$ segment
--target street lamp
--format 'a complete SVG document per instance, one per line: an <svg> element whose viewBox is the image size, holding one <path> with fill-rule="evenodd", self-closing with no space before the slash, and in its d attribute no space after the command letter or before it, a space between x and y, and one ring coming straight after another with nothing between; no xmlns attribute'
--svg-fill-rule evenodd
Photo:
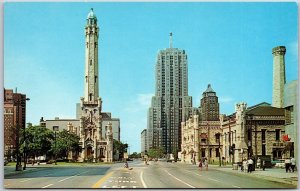
<svg viewBox="0 0 300 191"><path fill-rule="evenodd" d="M57 154L56 143L56 133L59 129L59 126L53 126L53 130L55 133L55 151L54 149L55 155L55 165L57 165L57 160L56 162L57 158Z"/></svg>
<svg viewBox="0 0 300 191"><path fill-rule="evenodd" d="M20 150L19 146L20 142L20 134L19 117L19 113L20 101L21 101L19 97L18 96L18 100L15 102L17 107L16 110L16 156L17 160L16 165L16 169L14 170L19 171L23 170L22 169L22 166L20 156Z"/></svg>
<svg viewBox="0 0 300 191"><path fill-rule="evenodd" d="M23 138L24 136L24 151L23 155L24 159L24 165L23 170L26 170L27 154L26 156L26 132L25 131L26 129L24 124ZM28 101L31 99L29 98L24 99L27 101Z"/></svg>

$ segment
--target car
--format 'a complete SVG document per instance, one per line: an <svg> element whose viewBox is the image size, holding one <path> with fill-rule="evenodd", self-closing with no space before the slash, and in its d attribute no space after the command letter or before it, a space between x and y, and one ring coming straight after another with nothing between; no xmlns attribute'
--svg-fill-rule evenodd
<svg viewBox="0 0 300 191"><path fill-rule="evenodd" d="M271 161L273 167L274 166L280 168L284 168L285 166L284 159L276 159Z"/></svg>

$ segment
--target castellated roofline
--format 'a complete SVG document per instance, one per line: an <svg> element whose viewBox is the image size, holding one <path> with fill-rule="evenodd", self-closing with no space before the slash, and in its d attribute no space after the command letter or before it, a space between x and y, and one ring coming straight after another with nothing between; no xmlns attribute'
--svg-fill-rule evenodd
<svg viewBox="0 0 300 191"><path fill-rule="evenodd" d="M274 47L272 50L272 54L279 55L277 54L284 55L285 55L286 51L286 47L284 46L276 46L278 47Z"/></svg>

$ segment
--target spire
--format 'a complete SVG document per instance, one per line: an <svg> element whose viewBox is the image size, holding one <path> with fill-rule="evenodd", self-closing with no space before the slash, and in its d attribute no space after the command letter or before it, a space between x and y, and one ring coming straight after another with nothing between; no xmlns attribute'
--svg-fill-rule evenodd
<svg viewBox="0 0 300 191"><path fill-rule="evenodd" d="M172 48L172 31L170 34L170 48Z"/></svg>
<svg viewBox="0 0 300 191"><path fill-rule="evenodd" d="M205 92L213 92L215 91L211 88L211 84L208 84L208 86Z"/></svg>

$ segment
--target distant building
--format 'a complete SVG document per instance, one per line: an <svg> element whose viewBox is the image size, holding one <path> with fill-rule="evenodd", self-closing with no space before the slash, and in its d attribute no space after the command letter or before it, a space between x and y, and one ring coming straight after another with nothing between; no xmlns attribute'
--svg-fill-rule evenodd
<svg viewBox="0 0 300 191"><path fill-rule="evenodd" d="M181 147L181 122L187 120L192 113L193 110L192 105L192 97L188 95L188 69L186 52L172 47L172 32L170 35L170 47L164 50L159 51L157 58L155 69L156 73L155 74L156 83L155 90L155 96L152 97L151 106L148 111L148 120L147 133L148 139L147 143L149 148L163 148L166 153L170 154L179 151Z"/></svg>
<svg viewBox="0 0 300 191"><path fill-rule="evenodd" d="M218 97L216 96L216 92L212 89L210 83L207 88L203 93L200 101L201 105L199 108L200 113L195 115L189 118L186 122L182 122L182 134L181 157L181 161L193 163L198 162L202 159L207 158L211 162L219 160L221 153L222 144L221 139L222 130L220 126L219 113L219 108Z"/></svg>
<svg viewBox="0 0 300 191"><path fill-rule="evenodd" d="M74 134L79 134L80 121L76 119L61 119L57 117L54 118L56 119L50 120L52 119L45 120L41 120L41 124L45 124L45 127L48 129L53 130L53 127L56 126L58 127L58 131L66 130L72 132L76 133Z"/></svg>
<svg viewBox="0 0 300 191"><path fill-rule="evenodd" d="M147 150L148 152L147 143L147 129L144 129L141 133L141 151L142 155L146 153Z"/></svg>
<svg viewBox="0 0 300 191"><path fill-rule="evenodd" d="M297 161L298 157L298 140L297 135L299 135L298 124L298 98L299 100L298 93L298 80L295 80L285 84L284 95L284 107L286 110L286 119L287 119L285 128L285 132L288 137L289 137L288 144L290 144L290 155L296 158Z"/></svg>
<svg viewBox="0 0 300 191"><path fill-rule="evenodd" d="M216 92L212 89L210 84L209 83L207 89L204 93L203 91L201 102L201 110L200 108L201 116L201 120L208 121L219 121L219 108L218 97L216 96Z"/></svg>
<svg viewBox="0 0 300 191"><path fill-rule="evenodd" d="M12 89L4 89L4 155L10 158L13 157L13 154L16 148L17 125L18 125L20 129L24 129L26 126L26 94L15 93L14 94ZM20 137L23 135L19 135Z"/></svg>
<svg viewBox="0 0 300 191"><path fill-rule="evenodd" d="M102 113L102 127L107 128L105 127L109 124L107 123L111 123L112 127L113 139L118 141L122 141L120 139L120 130L121 132L120 125L120 119L118 118L113 118L111 117L111 113L107 112L103 112L105 113ZM102 131L102 136L105 137L104 131Z"/></svg>

